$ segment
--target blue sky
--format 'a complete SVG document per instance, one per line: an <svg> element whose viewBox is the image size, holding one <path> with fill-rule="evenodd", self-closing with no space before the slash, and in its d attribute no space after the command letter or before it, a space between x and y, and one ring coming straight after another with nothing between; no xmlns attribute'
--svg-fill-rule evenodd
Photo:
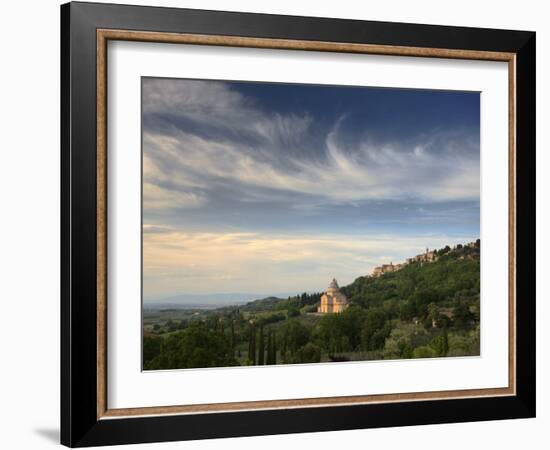
<svg viewBox="0 0 550 450"><path fill-rule="evenodd" d="M472 240L479 237L480 110L479 93L356 87L144 78L142 91L143 159L144 297L149 300L189 293L252 292L261 294L323 290L334 275L344 285L382 263L401 260L425 249Z"/></svg>

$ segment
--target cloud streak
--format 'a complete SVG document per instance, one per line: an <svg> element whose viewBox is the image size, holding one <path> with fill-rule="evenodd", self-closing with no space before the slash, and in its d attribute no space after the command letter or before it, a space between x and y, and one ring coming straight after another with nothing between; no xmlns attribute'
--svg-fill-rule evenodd
<svg viewBox="0 0 550 450"><path fill-rule="evenodd" d="M197 199L189 198L189 187L200 189L203 201L208 194L208 188L232 185L255 196L254 188L260 188L263 199L271 190L272 196L301 194L326 201L353 202L372 199L381 200L417 199L423 201L475 200L479 198L479 160L478 143L459 130L435 130L426 137L420 136L413 144L394 141L376 142L368 136L345 142L344 119L340 116L328 131L312 130L310 114L300 118L294 114L267 113L237 92L218 82L151 80L144 91L144 113L148 115L169 114L173 124L184 117L194 125L173 126L169 131L152 129L144 133L144 178L153 190L168 180L170 185L163 188L167 206L177 204L174 192L184 192L180 207L199 205ZM207 127L224 131L205 135L196 131ZM161 203L161 190L150 194ZM319 142L319 132L326 136Z"/></svg>
<svg viewBox="0 0 550 450"><path fill-rule="evenodd" d="M263 111L255 101L230 88L226 83L213 81L165 79L145 79L143 87L143 111L145 115L154 115L188 122L194 129L211 133L221 130L226 137L243 139L248 138L254 141L266 141L287 145L296 144L307 131L313 119L307 114L283 114Z"/></svg>
<svg viewBox="0 0 550 450"><path fill-rule="evenodd" d="M415 199L426 201L474 200L479 198L480 171L478 159L466 157L461 158L454 155L429 153L424 146L417 145L409 151L401 151L391 145L381 147L361 142L351 152L345 152L330 132L323 150L323 160L319 161L298 158L286 161L286 165L282 168L279 161L271 161L263 155L257 155L252 148L247 152L237 145L230 142L210 141L181 131L175 138L151 134L145 135L145 144L149 154L154 155L155 163L165 168L161 176L150 175L145 178L152 185L170 178L173 191L185 190L191 187L206 189L210 186L222 186L230 183L240 186L245 193L250 188L262 188L264 197L268 190L276 196L282 193L307 195L330 201L392 200ZM273 152L273 160L281 156Z"/></svg>
<svg viewBox="0 0 550 450"><path fill-rule="evenodd" d="M347 282L370 271L376 264L406 258L425 248L461 242L478 237L480 181L479 150L479 97L468 94L425 93L393 90L357 89L150 78L143 80L143 200L144 232L144 288L147 296L156 298L186 292L287 292L291 290L320 290L333 275Z"/></svg>

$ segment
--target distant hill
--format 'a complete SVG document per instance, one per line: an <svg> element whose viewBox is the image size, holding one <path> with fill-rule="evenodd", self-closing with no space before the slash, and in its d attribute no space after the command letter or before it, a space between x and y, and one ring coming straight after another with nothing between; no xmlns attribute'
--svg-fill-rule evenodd
<svg viewBox="0 0 550 450"><path fill-rule="evenodd" d="M246 293L215 293L213 294L184 294L153 300L145 300L144 303L145 308L153 309L164 308L171 308L178 309L187 308L192 309L196 308L201 309L212 309L232 305L243 304L255 299L259 298L262 294Z"/></svg>
<svg viewBox="0 0 550 450"><path fill-rule="evenodd" d="M275 309L280 304L286 301L286 299L278 298L280 297L271 296L265 298L259 299L249 302L239 308L244 311L251 311L268 310Z"/></svg>
<svg viewBox="0 0 550 450"><path fill-rule="evenodd" d="M216 293L212 294L184 294L153 300L144 300L144 309L162 310L175 309L173 310L192 309L202 309L206 310L213 309L221 309L234 306L249 305L246 308L250 310L254 310L261 305L270 305L283 300L281 297L272 296L263 298L262 294L252 293ZM287 297L294 294L278 294Z"/></svg>

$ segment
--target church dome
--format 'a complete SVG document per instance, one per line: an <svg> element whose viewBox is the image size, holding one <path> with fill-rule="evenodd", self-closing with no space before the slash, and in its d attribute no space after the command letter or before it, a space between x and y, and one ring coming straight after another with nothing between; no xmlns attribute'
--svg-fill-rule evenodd
<svg viewBox="0 0 550 450"><path fill-rule="evenodd" d="M329 286L327 291L337 291L339 290L339 286L335 278L333 278L333 279Z"/></svg>

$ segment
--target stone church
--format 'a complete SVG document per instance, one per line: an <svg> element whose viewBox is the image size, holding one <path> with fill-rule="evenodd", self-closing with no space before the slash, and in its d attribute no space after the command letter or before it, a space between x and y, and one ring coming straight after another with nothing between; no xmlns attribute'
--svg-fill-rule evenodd
<svg viewBox="0 0 550 450"><path fill-rule="evenodd" d="M320 313L339 313L345 310L348 306L348 302L346 296L340 292L338 284L336 280L337 279L333 279L328 288L325 294L323 294L321 298L320 305L317 311Z"/></svg>

